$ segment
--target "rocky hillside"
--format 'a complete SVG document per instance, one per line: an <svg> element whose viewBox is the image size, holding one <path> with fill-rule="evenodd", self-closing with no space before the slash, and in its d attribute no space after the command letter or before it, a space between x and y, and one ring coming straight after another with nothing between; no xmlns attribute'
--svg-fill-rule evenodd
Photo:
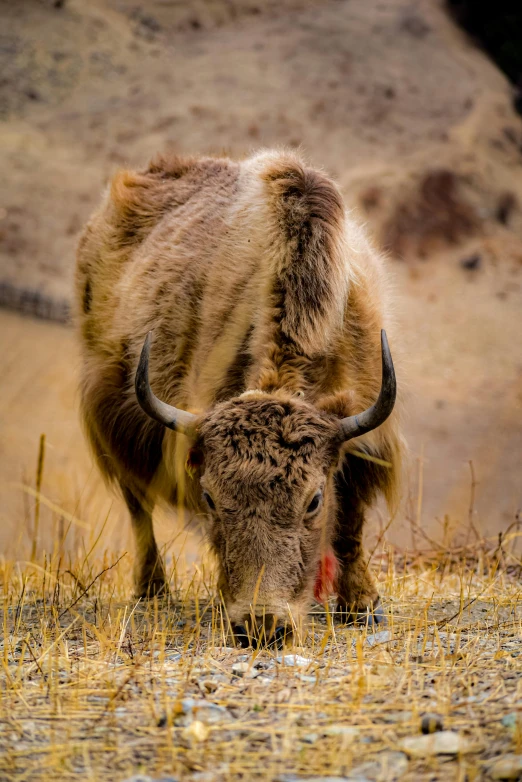
<svg viewBox="0 0 522 782"><path fill-rule="evenodd" d="M454 24L441 1L371 0L364 2L291 0L287 3L215 0L203 3L156 0L140 6L133 0L29 0L22 4L2 3L0 152L5 181L0 227L0 281L45 290L61 299L68 296L77 232L93 207L105 180L118 165L140 165L159 148L170 147L180 152L228 152L238 156L260 145L302 145L314 163L325 167L341 181L348 199L359 206L379 242L398 257L421 257L471 236L486 236L509 243L509 253L521 254L515 238L522 234L522 125L512 109L512 90L506 79Z"/></svg>

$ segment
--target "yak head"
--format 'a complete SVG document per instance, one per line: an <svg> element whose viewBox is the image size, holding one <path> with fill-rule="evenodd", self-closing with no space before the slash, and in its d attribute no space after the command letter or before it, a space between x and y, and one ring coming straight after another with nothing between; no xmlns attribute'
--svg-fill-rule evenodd
<svg viewBox="0 0 522 782"><path fill-rule="evenodd" d="M334 477L344 443L379 426L391 414L396 392L393 366L385 335L382 331L382 352L383 374L379 398L371 408L357 415L340 418L283 389L270 393L250 391L215 406L201 417L165 404L154 396L148 380L149 335L145 343L136 375L136 394L141 407L152 417L167 427L191 437L193 445L189 452L188 463L199 479L201 509L205 514L208 536L219 562L219 589L225 604L228 617L240 641L246 645L252 638L268 641L290 634L302 615L307 613L319 574L327 581L333 582L335 560L332 549L336 512Z"/></svg>

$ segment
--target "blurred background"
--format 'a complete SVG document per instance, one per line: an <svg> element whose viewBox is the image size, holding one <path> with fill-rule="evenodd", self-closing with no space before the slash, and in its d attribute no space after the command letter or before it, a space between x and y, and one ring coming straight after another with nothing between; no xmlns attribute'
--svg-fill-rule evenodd
<svg viewBox="0 0 522 782"><path fill-rule="evenodd" d="M67 322L77 236L111 174L120 166L143 166L156 151L167 148L179 153L244 155L262 146L301 147L313 165L322 167L339 182L347 202L387 257L396 292L403 356L399 379L407 389L406 432L410 448L402 508L386 535L401 548L500 533L516 524L522 501L522 97L522 13L511 4L434 0L121 0L0 0L0 155L2 175L0 229L0 553L23 559L35 543L39 552L87 545L106 524L102 545L127 546L129 526L120 503L101 483L85 446L77 417L76 373L79 359L73 330ZM171 518L159 516L159 533L164 543L177 535L192 549ZM40 435L45 434L45 454L37 477ZM36 510L34 492L41 483L42 499ZM377 526L388 523L384 511L376 513Z"/></svg>

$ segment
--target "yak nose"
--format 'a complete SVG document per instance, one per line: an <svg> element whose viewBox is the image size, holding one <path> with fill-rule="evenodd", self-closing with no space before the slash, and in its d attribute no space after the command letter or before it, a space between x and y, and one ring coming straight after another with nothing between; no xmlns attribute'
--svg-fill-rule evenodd
<svg viewBox="0 0 522 782"><path fill-rule="evenodd" d="M238 644L243 648L251 647L258 648L262 646L282 648L286 642L290 641L292 637L292 630L286 622L279 620L273 613L259 617L245 616L242 623L238 623L233 625L234 636Z"/></svg>

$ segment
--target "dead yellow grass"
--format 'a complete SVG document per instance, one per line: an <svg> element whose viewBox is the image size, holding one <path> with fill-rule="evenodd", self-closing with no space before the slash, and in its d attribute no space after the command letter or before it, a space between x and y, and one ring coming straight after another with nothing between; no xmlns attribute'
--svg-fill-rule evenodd
<svg viewBox="0 0 522 782"><path fill-rule="evenodd" d="M90 553L101 528L75 556L66 556L57 544L53 554L34 561L1 563L2 619L0 729L0 780L124 780L138 773L157 778L211 780L289 780L324 776L364 780L474 780L496 778L499 756L522 753L520 651L522 629L520 563L513 551L518 529L514 527L498 542L481 540L471 546L400 556L385 545L375 558L388 617L388 631L376 634L340 626L327 607L317 606L300 632L299 644L284 651L234 649L223 609L216 597L211 562L185 568L180 560L170 562L170 600L132 601L131 554L123 552ZM455 746L449 754L430 754L429 737L420 740L423 714L436 713Z"/></svg>

